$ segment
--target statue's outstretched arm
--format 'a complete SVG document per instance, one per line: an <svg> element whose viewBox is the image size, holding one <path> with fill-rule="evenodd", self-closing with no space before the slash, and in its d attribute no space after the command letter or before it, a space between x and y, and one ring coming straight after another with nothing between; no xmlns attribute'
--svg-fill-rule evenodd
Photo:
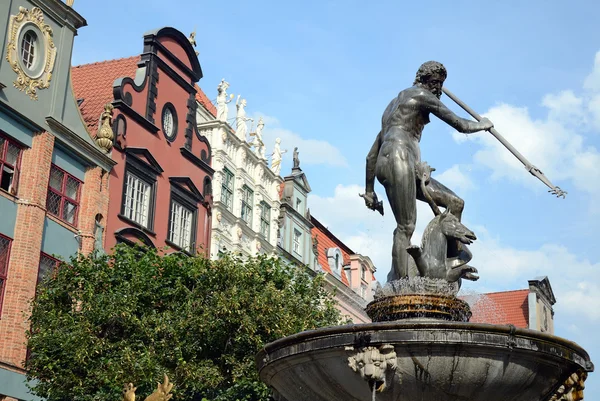
<svg viewBox="0 0 600 401"><path fill-rule="evenodd" d="M366 182L365 189L366 193L370 193L374 192L374 187L375 175L376 164L381 144L381 132L379 132L366 158Z"/></svg>
<svg viewBox="0 0 600 401"><path fill-rule="evenodd" d="M493 127L491 121L485 118L480 121L475 121L459 117L449 109L434 95L429 93L424 93L419 100L420 100L425 110L432 113L443 121L445 122L461 133L472 133L489 129Z"/></svg>

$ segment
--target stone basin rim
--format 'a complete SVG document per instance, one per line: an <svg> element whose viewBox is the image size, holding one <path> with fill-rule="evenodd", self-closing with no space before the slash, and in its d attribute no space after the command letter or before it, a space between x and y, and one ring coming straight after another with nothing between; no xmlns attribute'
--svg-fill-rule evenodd
<svg viewBox="0 0 600 401"><path fill-rule="evenodd" d="M482 323L448 322L411 320L409 321L401 321L355 324L328 327L301 332L275 341L265 345L256 355L256 361L259 372L269 364L268 355L281 349L311 340L343 334L360 333L368 334L373 332L400 331L413 331L432 330L439 331L450 330L492 333L516 337L524 337L556 344L570 349L586 361L586 366L582 366L587 372L594 372L594 366L587 352L575 342L556 336L530 329L518 328L512 325L498 325ZM378 344L375 340L372 344Z"/></svg>

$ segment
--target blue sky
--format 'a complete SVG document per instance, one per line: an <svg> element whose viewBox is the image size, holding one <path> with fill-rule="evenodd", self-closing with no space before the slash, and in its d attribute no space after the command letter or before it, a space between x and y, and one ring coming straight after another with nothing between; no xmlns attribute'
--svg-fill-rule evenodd
<svg viewBox="0 0 600 401"><path fill-rule="evenodd" d="M265 137L271 146L276 136L282 137L282 148L291 150L285 156L282 173L289 172L293 146L300 148L300 161L314 191L308 202L314 215L357 252L370 256L378 266L378 278L384 282L389 267L393 218L387 205L385 218L365 209L358 195L364 185L364 159L378 131L383 110L399 91L411 85L418 65L432 59L444 63L450 73L445 85L480 113L487 115L510 141L553 182L569 192L566 200L550 197L542 183L530 175L489 134L479 133L466 138L432 117L421 142L423 159L437 169L436 176L466 200L463 220L478 236L472 264L480 270L481 281L463 285L467 291L485 292L527 288L527 280L542 275L548 275L557 298L555 321L556 334L578 342L600 364L600 346L596 340L600 327L600 258L598 250L600 227L600 169L600 44L596 28L600 5L597 1L514 1L492 2L458 1L401 2L315 1L292 2L270 1L141 1L106 0L102 3L76 0L75 8L87 19L89 26L81 29L75 43L73 64L79 64L140 54L144 31L171 25L187 34L196 28L199 57L205 75L199 84L211 99L215 99L217 83L224 77L232 84L228 92L246 97L248 114L266 118ZM600 399L600 377L596 372L587 380L586 399ZM415 244L431 215L426 205L420 205ZM447 105L466 117L447 97L441 98ZM377 193L384 198L383 188L378 186Z"/></svg>

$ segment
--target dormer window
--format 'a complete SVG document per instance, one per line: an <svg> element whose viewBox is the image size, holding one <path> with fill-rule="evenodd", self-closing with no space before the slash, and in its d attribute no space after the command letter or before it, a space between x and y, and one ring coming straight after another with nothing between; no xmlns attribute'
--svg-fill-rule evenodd
<svg viewBox="0 0 600 401"><path fill-rule="evenodd" d="M293 246L293 250L296 254L301 255L301 232L295 229L294 228Z"/></svg>
<svg viewBox="0 0 600 401"><path fill-rule="evenodd" d="M343 260L343 256L339 248L328 248L326 252L330 269L337 275L341 275Z"/></svg>
<svg viewBox="0 0 600 401"><path fill-rule="evenodd" d="M301 208L302 202L299 198L296 198L296 202L295 207L298 212L301 212Z"/></svg>

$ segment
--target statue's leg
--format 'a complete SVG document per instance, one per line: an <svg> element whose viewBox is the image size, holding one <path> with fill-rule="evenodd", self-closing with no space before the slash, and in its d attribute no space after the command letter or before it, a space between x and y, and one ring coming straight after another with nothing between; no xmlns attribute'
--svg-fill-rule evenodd
<svg viewBox="0 0 600 401"><path fill-rule="evenodd" d="M464 201L451 190L436 180L431 178L427 186L432 198L437 205L447 209L456 217L461 221L462 214L464 207ZM426 201L419 188L417 192L417 197L419 200Z"/></svg>
<svg viewBox="0 0 600 401"><path fill-rule="evenodd" d="M432 198L436 204L449 210L460 222L464 206L464 201L451 190L436 180L431 178L427 186ZM447 254L449 258L455 258L461 255L463 246L459 241L448 241L448 250ZM416 197L420 200L425 200L420 190L419 190Z"/></svg>
<svg viewBox="0 0 600 401"><path fill-rule="evenodd" d="M416 217L416 179L413 164L405 151L400 150L388 152L381 152L377 164L377 177L385 188L388 200L397 224L394 233L392 252L392 268L388 276L388 282L409 276L409 255L406 249L411 245L410 240L415 229Z"/></svg>

